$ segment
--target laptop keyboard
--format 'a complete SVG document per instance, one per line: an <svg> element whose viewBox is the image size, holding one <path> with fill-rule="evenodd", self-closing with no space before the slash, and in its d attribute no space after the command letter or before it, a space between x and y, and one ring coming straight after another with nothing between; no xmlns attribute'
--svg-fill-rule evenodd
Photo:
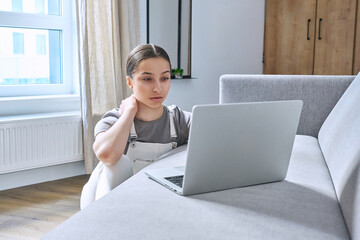
<svg viewBox="0 0 360 240"><path fill-rule="evenodd" d="M183 180L184 175L178 175L180 176L176 176L166 177L165 179L180 187L181 188L182 188Z"/></svg>

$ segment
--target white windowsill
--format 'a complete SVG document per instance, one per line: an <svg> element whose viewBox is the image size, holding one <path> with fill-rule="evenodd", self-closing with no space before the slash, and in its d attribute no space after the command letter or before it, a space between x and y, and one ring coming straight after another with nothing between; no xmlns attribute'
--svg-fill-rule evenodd
<svg viewBox="0 0 360 240"><path fill-rule="evenodd" d="M78 111L80 115L81 106L80 105L80 96L75 94L68 94L64 95L52 95L36 96L14 97L0 97L0 118L3 117L22 115L27 115L48 113L63 112L73 112Z"/></svg>
<svg viewBox="0 0 360 240"><path fill-rule="evenodd" d="M58 101L71 101L75 99L80 99L80 96L75 94L64 94L62 95L47 95L31 96L13 97L0 97L0 102L6 102L25 101L39 100Z"/></svg>
<svg viewBox="0 0 360 240"><path fill-rule="evenodd" d="M20 121L33 121L40 120L46 118L53 118L53 119L57 118L76 117L80 117L80 111L72 111L68 112L59 112L45 113L31 114L21 115L1 116L0 119L0 124L9 122L14 123Z"/></svg>

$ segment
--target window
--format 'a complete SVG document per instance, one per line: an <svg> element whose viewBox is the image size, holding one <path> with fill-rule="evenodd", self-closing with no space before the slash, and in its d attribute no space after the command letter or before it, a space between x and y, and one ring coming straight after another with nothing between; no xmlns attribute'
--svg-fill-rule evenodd
<svg viewBox="0 0 360 240"><path fill-rule="evenodd" d="M11 8L13 12L22 12L23 10L23 5L22 0L12 0L11 3Z"/></svg>
<svg viewBox="0 0 360 240"><path fill-rule="evenodd" d="M13 32L13 53L16 54L24 54L24 35L23 33Z"/></svg>
<svg viewBox="0 0 360 240"><path fill-rule="evenodd" d="M39 13L44 14L45 12L45 0L35 0L35 7L36 13Z"/></svg>
<svg viewBox="0 0 360 240"><path fill-rule="evenodd" d="M41 55L46 55L46 35L41 35L37 34L36 37L36 54Z"/></svg>
<svg viewBox="0 0 360 240"><path fill-rule="evenodd" d="M75 44L76 42L75 22L73 14L74 0L1 0L0 13L0 97L19 96L49 95L58 94L70 94L74 93L74 77L76 70L75 68L77 61Z"/></svg>

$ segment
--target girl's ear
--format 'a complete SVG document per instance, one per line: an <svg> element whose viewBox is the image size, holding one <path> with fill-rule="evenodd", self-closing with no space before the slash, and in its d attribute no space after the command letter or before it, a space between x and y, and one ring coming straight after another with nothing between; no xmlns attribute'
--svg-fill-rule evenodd
<svg viewBox="0 0 360 240"><path fill-rule="evenodd" d="M129 88L133 90L133 83L130 77L128 75L126 78L127 83L129 87Z"/></svg>

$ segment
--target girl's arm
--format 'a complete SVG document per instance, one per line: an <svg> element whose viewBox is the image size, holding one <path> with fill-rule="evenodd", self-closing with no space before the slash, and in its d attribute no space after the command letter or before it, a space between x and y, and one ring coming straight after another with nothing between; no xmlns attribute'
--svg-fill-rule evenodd
<svg viewBox="0 0 360 240"><path fill-rule="evenodd" d="M98 159L107 165L114 165L121 157L125 150L130 130L131 127L138 108L137 101L133 94L130 97L122 101L119 111L120 117L110 129L105 132L102 132L96 135L95 140L93 145L93 149Z"/></svg>

